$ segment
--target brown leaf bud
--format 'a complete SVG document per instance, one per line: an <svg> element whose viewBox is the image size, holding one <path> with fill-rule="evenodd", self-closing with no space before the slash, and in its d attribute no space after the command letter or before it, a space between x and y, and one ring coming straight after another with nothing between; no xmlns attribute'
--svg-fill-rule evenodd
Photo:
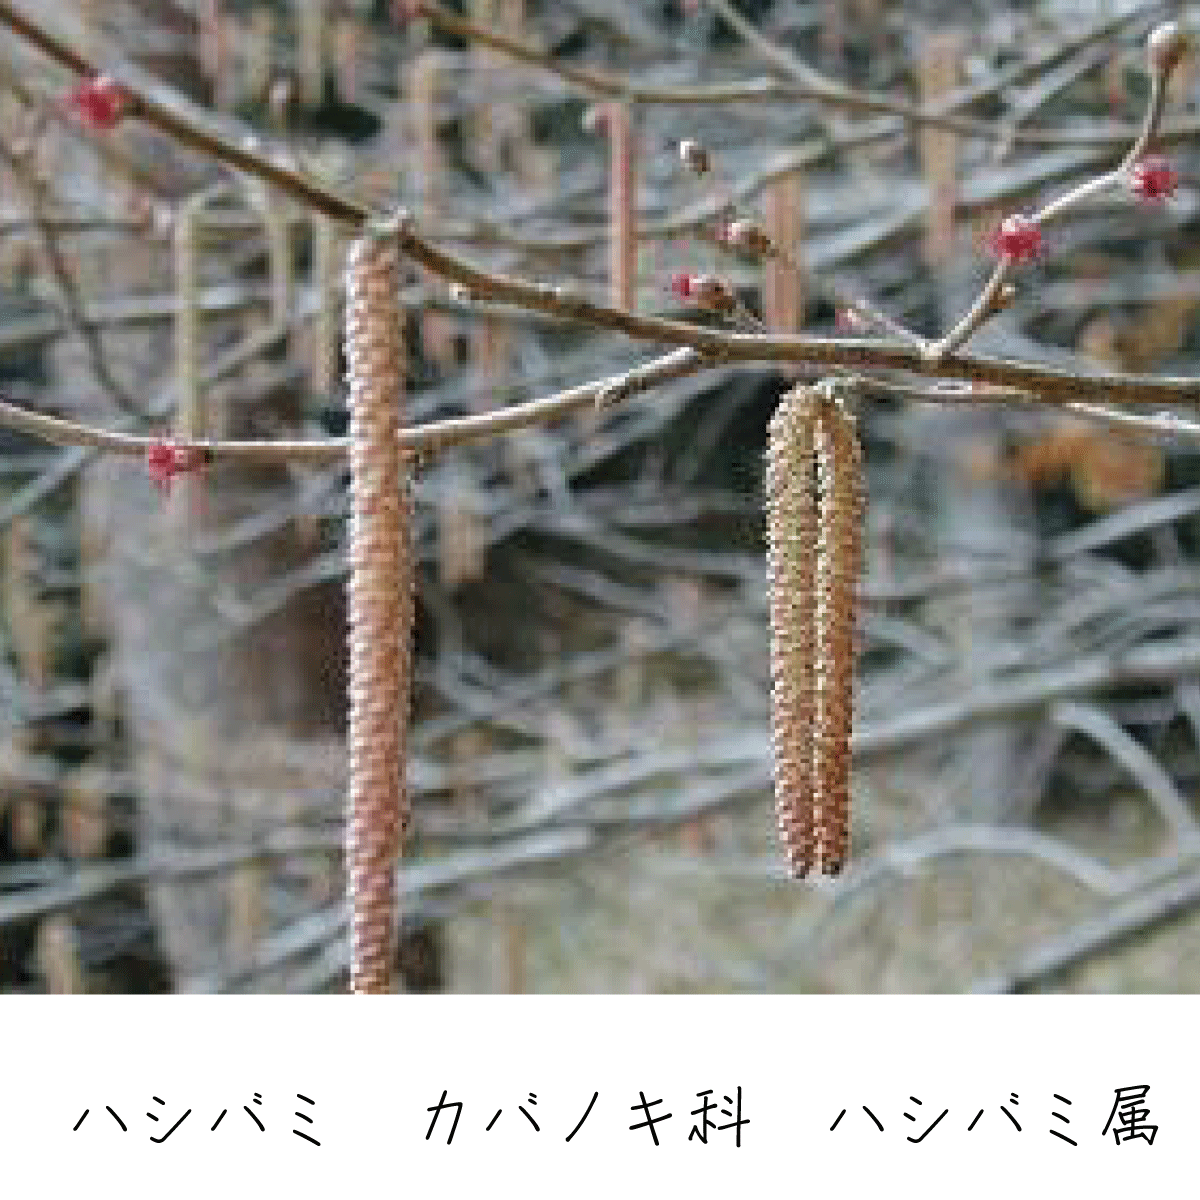
<svg viewBox="0 0 1200 1200"><path fill-rule="evenodd" d="M722 240L727 244L760 256L767 256L773 253L775 248L770 236L753 222L746 220L737 220L729 224L723 231Z"/></svg>
<svg viewBox="0 0 1200 1200"><path fill-rule="evenodd" d="M708 151L698 142L692 139L684 139L679 144L679 154L681 162L697 175L705 175L711 168L711 158Z"/></svg>
<svg viewBox="0 0 1200 1200"><path fill-rule="evenodd" d="M1188 37L1175 22L1167 22L1157 26L1148 37L1147 46L1147 54L1150 67L1153 72L1165 75L1172 71L1189 49Z"/></svg>
<svg viewBox="0 0 1200 1200"><path fill-rule="evenodd" d="M727 281L715 275L707 274L691 277L691 295L697 307L717 311L730 311L736 306L736 299L731 286Z"/></svg>

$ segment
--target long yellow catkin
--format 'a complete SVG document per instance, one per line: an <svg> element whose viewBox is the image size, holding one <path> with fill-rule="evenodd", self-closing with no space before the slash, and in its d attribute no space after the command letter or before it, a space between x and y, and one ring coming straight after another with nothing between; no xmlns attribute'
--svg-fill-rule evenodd
<svg viewBox="0 0 1200 1200"><path fill-rule="evenodd" d="M775 767L776 821L792 877L804 877L813 866L815 853L813 821L813 743L815 711L815 594L816 520L813 471L815 412L813 397L799 387L783 397L770 423L766 465L766 499L768 538L767 565L771 628L772 730Z"/></svg>
<svg viewBox="0 0 1200 1200"><path fill-rule="evenodd" d="M414 577L411 494L397 436L404 390L405 352L399 303L400 263L395 241L381 228L355 241L348 256L346 330L349 378L351 492L349 613L350 671L350 775L347 855L352 912L351 991L362 994L390 992L395 945L395 871L409 817L405 772L410 683Z"/></svg>
<svg viewBox="0 0 1200 1200"><path fill-rule="evenodd" d="M301 104L310 109L319 107L323 101L324 83L326 26L325 0L300 0L296 6L298 30L297 68L300 82Z"/></svg>
<svg viewBox="0 0 1200 1200"><path fill-rule="evenodd" d="M920 131L919 142L922 171L929 193L925 247L926 262L932 267L944 266L953 256L955 245L955 210L957 198L957 136L953 131L926 127ZM957 85L960 64L964 57L959 35L954 31L935 34L928 40L920 60L918 74L922 101L931 105Z"/></svg>
<svg viewBox="0 0 1200 1200"><path fill-rule="evenodd" d="M862 482L861 457L854 419L837 401L823 400L819 408L816 436L819 535L818 544L817 621L818 652L817 679L817 736L814 747L820 809L818 854L823 872L834 875L843 868L849 851L850 821L850 746L852 730L855 636L865 494Z"/></svg>
<svg viewBox="0 0 1200 1200"><path fill-rule="evenodd" d="M313 217L313 254L312 279L316 297L313 334L312 386L319 396L330 396L334 390L338 345L338 323L339 290L337 286L338 230L333 221L322 215Z"/></svg>
<svg viewBox="0 0 1200 1200"><path fill-rule="evenodd" d="M251 10L242 48L245 78L245 93L257 100L265 99L269 87L273 63L273 43L275 24L275 15L271 9L264 6L258 6Z"/></svg>
<svg viewBox="0 0 1200 1200"><path fill-rule="evenodd" d="M175 269L176 314L174 328L177 396L175 431L181 439L205 436L198 371L199 309L198 252L198 219L203 206L203 198L198 196L184 203L176 215L173 232Z"/></svg>
<svg viewBox="0 0 1200 1200"><path fill-rule="evenodd" d="M614 307L631 312L636 309L637 230L636 225L637 167L637 134L635 113L629 105L614 101L608 108L610 151L610 280L611 303Z"/></svg>
<svg viewBox="0 0 1200 1200"><path fill-rule="evenodd" d="M861 456L854 419L837 400L818 389L800 387L785 395L770 424L767 460L768 574L771 625L772 713L777 824L792 876L800 878L814 870L833 875L843 869L849 850L850 808L850 742L852 730L855 633L864 497Z"/></svg>
<svg viewBox="0 0 1200 1200"><path fill-rule="evenodd" d="M247 195L250 205L261 218L267 242L271 321L282 328L286 326L294 306L295 283L293 270L289 213L290 202L285 196L255 179L247 184Z"/></svg>

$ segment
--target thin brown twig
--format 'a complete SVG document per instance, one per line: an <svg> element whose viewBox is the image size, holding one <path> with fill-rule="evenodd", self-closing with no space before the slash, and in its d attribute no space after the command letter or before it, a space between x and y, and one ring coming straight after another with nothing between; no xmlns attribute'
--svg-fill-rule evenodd
<svg viewBox="0 0 1200 1200"><path fill-rule="evenodd" d="M339 221L359 225L368 217L367 211L360 206L339 196L293 169L270 160L266 156L217 136L184 115L181 98L179 112L160 103L122 77L119 82L128 94L129 115L143 120L204 156L248 172L273 184L313 209ZM80 76L89 77L97 73L96 65L66 42L20 12L6 0L0 0L0 22L55 61Z"/></svg>
<svg viewBox="0 0 1200 1200"><path fill-rule="evenodd" d="M299 172L245 146L237 145L209 131L187 115L181 99L177 110L153 100L126 78L119 81L129 94L130 113L205 156L261 178L307 206L339 222L359 225L370 215L366 209ZM0 21L60 65L82 76L95 75L96 65L64 41L19 12L10 2L0 0ZM1021 139L1057 145L1074 144L1098 146L1128 142L1131 133L1127 128L1051 134L1032 130L1021 130ZM672 103L698 102L698 93L685 89L665 90L658 94L647 94L622 82L601 94ZM948 112L994 91L992 80L951 95L936 110ZM1158 131L1161 142L1193 139L1200 130L1200 122L1194 121ZM747 99L770 93L770 89L757 84L748 90L725 87L711 97L715 100ZM851 134L853 142L874 141L891 135L899 127L886 123ZM997 82L1023 74L1029 64L1022 64L1001 75ZM523 56L533 53L539 64L553 69L560 66L521 46ZM994 138L995 130L988 128L959 130ZM1080 44L1108 28L1107 24L1081 37ZM1118 26L1131 17L1126 14L1108 24ZM459 21L439 11L439 19ZM1053 61L1057 51L1049 53L1046 61Z"/></svg>
<svg viewBox="0 0 1200 1200"><path fill-rule="evenodd" d="M44 188L32 175L25 160L0 139L0 154L15 180L24 187L29 199L29 215L39 239L45 260L57 284L62 300L62 317L84 346L95 378L122 411L131 416L145 420L147 412L114 376L96 329L87 321L74 277L59 247L55 230L43 216Z"/></svg>
<svg viewBox="0 0 1200 1200"><path fill-rule="evenodd" d="M1086 181L1047 204L1028 220L1038 228L1057 218L1089 197L1124 181L1129 172L1151 143L1161 119L1167 96L1167 79L1174 64L1163 67L1152 65L1150 95L1139 133L1118 166L1113 170ZM929 362L935 363L965 343L983 323L1001 309L1000 299L1015 262L1013 257L1003 253L989 280L971 308L942 338L927 343L923 354Z"/></svg>
<svg viewBox="0 0 1200 1200"><path fill-rule="evenodd" d="M565 417L587 407L616 405L651 388L695 373L710 364L693 350L681 349L619 374L497 411L464 418L453 418L398 431L400 448L426 459L445 450ZM64 418L38 412L0 397L0 425L57 445L88 448L134 457L143 456L163 438L103 430ZM289 461L316 464L336 463L347 455L348 441L345 437L304 440L171 439L176 449L204 454L208 458L260 463Z"/></svg>
<svg viewBox="0 0 1200 1200"><path fill-rule="evenodd" d="M793 335L748 335L692 325L687 323L621 312L584 298L570 288L530 282L487 272L423 241L410 219L400 224L399 238L405 251L423 266L444 277L464 284L474 294L486 295L582 323L612 329L646 341L687 345L718 362L766 361L819 364L827 367L858 366L902 370L1020 388L1048 401L1095 399L1133 403L1195 402L1200 395L1200 379L1141 376L1084 376L1046 366L955 353L930 363L916 348L843 338L824 338Z"/></svg>
<svg viewBox="0 0 1200 1200"><path fill-rule="evenodd" d="M996 159L1002 159L1009 153L1015 143L1015 134L1038 110L1104 60L1107 51L1102 47L1092 44L1077 51L1074 57L1038 82L1036 86L1014 106L1014 110L1008 114L1001 125L1002 137L996 151Z"/></svg>
<svg viewBox="0 0 1200 1200"><path fill-rule="evenodd" d="M771 61L788 75L790 82L751 80L692 87L643 85L618 74L564 64L534 47L458 16L431 2L415 4L420 13L450 34L488 46L512 58L557 75L597 98L620 98L650 104L697 104L757 100L805 98L859 112L870 112L894 116L907 123L929 125L996 142L1005 131L993 123L954 116L948 111L909 104L884 95L869 93L843 85L792 61L781 51ZM1129 141L1130 130L1054 130L1023 128L1010 131L1016 141L1047 145L1118 143ZM1172 136L1194 136L1196 122L1190 122Z"/></svg>
<svg viewBox="0 0 1200 1200"><path fill-rule="evenodd" d="M1200 423L1190 421L1171 413L1149 414L1134 414L1100 405L1073 402L1064 406L1071 412L1087 418L1144 433L1158 435L1200 444Z"/></svg>

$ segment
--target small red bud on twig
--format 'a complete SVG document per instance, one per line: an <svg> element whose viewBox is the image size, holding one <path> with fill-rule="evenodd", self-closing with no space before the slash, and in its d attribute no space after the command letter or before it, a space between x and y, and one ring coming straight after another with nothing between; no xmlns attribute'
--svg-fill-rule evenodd
<svg viewBox="0 0 1200 1200"><path fill-rule="evenodd" d="M86 127L98 132L110 130L120 123L132 106L132 99L129 90L108 75L98 75L83 81L74 88L67 98L67 106Z"/></svg>
<svg viewBox="0 0 1200 1200"><path fill-rule="evenodd" d="M1160 155L1148 155L1138 161L1133 167L1129 176L1130 187L1136 195L1145 200L1155 202L1164 200L1175 193L1179 180L1178 174L1167 159Z"/></svg>
<svg viewBox="0 0 1200 1200"><path fill-rule="evenodd" d="M699 275L678 272L671 280L671 291L681 298L692 301L695 307L715 311L732 311L737 305L736 297L730 285L719 277L711 274Z"/></svg>
<svg viewBox="0 0 1200 1200"><path fill-rule="evenodd" d="M992 235L990 241L992 251L999 256L1017 262L1031 261L1043 251L1043 236L1039 225L1030 218L1021 214L1016 214L1006 218Z"/></svg>
<svg viewBox="0 0 1200 1200"><path fill-rule="evenodd" d="M684 299L690 298L692 291L692 281L693 277L689 274L680 272L673 275L670 282L670 290L676 295Z"/></svg>
<svg viewBox="0 0 1200 1200"><path fill-rule="evenodd" d="M199 471L210 461L210 453L204 448L182 448L157 440L149 446L147 453L147 469L151 480L164 495L169 495L173 478L177 475Z"/></svg>

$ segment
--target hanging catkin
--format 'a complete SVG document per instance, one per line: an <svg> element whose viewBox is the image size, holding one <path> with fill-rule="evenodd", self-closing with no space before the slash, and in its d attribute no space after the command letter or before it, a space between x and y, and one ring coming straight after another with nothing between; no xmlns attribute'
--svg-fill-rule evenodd
<svg viewBox="0 0 1200 1200"><path fill-rule="evenodd" d="M334 388L338 351L338 310L340 298L337 286L337 264L339 244L337 227L330 218L319 214L313 218L313 289L317 295L313 326L312 387L319 396L331 396Z"/></svg>
<svg viewBox="0 0 1200 1200"><path fill-rule="evenodd" d="M359 100L358 81L359 57L362 40L362 28L356 16L350 15L338 18L333 27L333 58L338 98L344 105L355 105Z"/></svg>
<svg viewBox="0 0 1200 1200"><path fill-rule="evenodd" d="M222 184L188 197L175 214L173 231L176 307L174 332L176 380L176 407L173 424L175 437L185 441L221 435L224 422L222 407L211 403L202 380L201 361L205 353L205 345L200 265L200 254L203 247L203 218L208 207L228 193ZM198 514L204 511L203 491L197 490L198 479L187 479L172 495L167 510L177 535L184 533Z"/></svg>
<svg viewBox="0 0 1200 1200"><path fill-rule="evenodd" d="M324 89L326 17L324 0L299 0L296 6L298 27L297 69L300 81L301 102L306 108L315 109L322 104Z"/></svg>
<svg viewBox="0 0 1200 1200"><path fill-rule="evenodd" d="M815 854L813 820L813 747L815 712L815 597L816 517L813 468L815 415L814 400L804 389L796 389L783 397L770 423L766 469L766 498L768 537L768 587L771 625L772 725L777 826L792 876L803 877L812 867Z"/></svg>
<svg viewBox="0 0 1200 1200"><path fill-rule="evenodd" d="M197 196L184 203L176 214L173 232L174 249L176 310L174 330L177 396L175 430L177 436L189 439L205 436L198 369L199 312L198 249L198 218L203 206L203 197Z"/></svg>
<svg viewBox="0 0 1200 1200"><path fill-rule="evenodd" d="M635 111L627 104L613 101L608 108L608 132L610 144L610 301L613 307L631 312L636 310L637 256L636 200L637 194L637 133Z"/></svg>
<svg viewBox="0 0 1200 1200"><path fill-rule="evenodd" d="M818 802L821 806L818 822L818 856L824 873L835 874L843 867L849 851L850 785L850 747L853 711L854 656L858 584L861 560L861 531L865 505L860 452L854 419L837 400L823 400L819 406L816 434L818 488L817 667L815 766Z"/></svg>
<svg viewBox="0 0 1200 1200"><path fill-rule="evenodd" d="M350 670L350 773L347 856L352 917L351 990L356 993L389 992L395 941L395 874L409 812L405 784L406 740L410 682L410 642L413 612L413 554L411 540L411 502L406 469L396 441L404 389L405 355L399 301L400 277L398 250L383 226L355 241L348 256L346 330L349 378L351 491L349 612Z"/></svg>
<svg viewBox="0 0 1200 1200"><path fill-rule="evenodd" d="M262 221L267 245L271 322L282 330L287 327L294 305L295 283L292 256L289 203L285 195L258 180L246 180L247 199Z"/></svg>
<svg viewBox="0 0 1200 1200"><path fill-rule="evenodd" d="M272 10L264 5L251 9L248 28L244 34L242 50L244 66L246 94L258 100L265 99L269 87L273 61L273 43L275 23L275 16Z"/></svg>
<svg viewBox="0 0 1200 1200"><path fill-rule="evenodd" d="M777 824L792 875L800 878L814 869L833 875L843 868L849 849L849 787L855 629L864 497L860 451L853 417L826 390L800 387L785 395L771 422L767 454L768 576L771 626L772 716Z"/></svg>
<svg viewBox="0 0 1200 1200"><path fill-rule="evenodd" d="M933 268L944 266L953 256L955 248L955 219L957 196L957 135L951 130L923 127L918 136L923 174L929 193L925 247L926 262ZM960 37L955 31L934 34L926 43L919 64L918 74L923 102L932 105L956 86L960 67L964 57Z"/></svg>
<svg viewBox="0 0 1200 1200"><path fill-rule="evenodd" d="M220 109L232 109L235 96L231 83L232 77L230 54L229 20L223 12L221 0L202 0L197 15L199 26L199 58L202 69L211 86L214 106Z"/></svg>

